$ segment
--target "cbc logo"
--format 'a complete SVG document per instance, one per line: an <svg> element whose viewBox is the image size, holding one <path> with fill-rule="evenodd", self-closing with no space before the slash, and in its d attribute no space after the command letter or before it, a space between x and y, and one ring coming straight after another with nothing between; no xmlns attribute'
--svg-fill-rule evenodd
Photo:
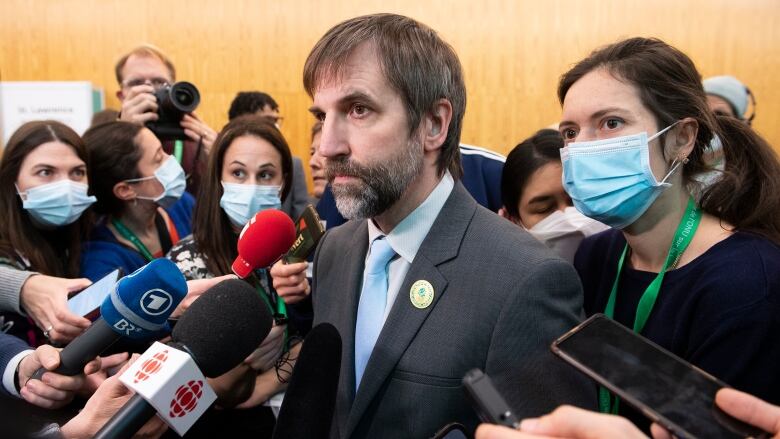
<svg viewBox="0 0 780 439"><path fill-rule="evenodd" d="M194 409L202 395L203 382L199 380L191 380L186 384L179 387L176 392L174 398L171 402L169 415L171 418L182 417L186 415Z"/></svg>
<svg viewBox="0 0 780 439"><path fill-rule="evenodd" d="M158 289L152 289L143 294L142 298L140 300L141 309L148 315L155 316L165 313L171 306L173 302L172 296L164 290Z"/></svg>
<svg viewBox="0 0 780 439"><path fill-rule="evenodd" d="M158 372L161 369L168 357L168 350L164 350L156 353L153 357L146 360L141 364L140 368L136 371L134 381L136 383L147 380L151 376Z"/></svg>

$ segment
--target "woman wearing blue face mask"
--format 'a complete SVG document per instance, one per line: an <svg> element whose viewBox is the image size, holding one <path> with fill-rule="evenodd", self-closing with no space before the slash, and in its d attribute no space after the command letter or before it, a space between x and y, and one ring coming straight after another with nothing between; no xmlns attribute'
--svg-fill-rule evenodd
<svg viewBox="0 0 780 439"><path fill-rule="evenodd" d="M186 184L184 172L174 157L164 153L160 142L151 131L141 126L125 122L111 122L91 128L85 133L84 140L90 152L89 168L93 191L98 200L94 208L102 216L93 230L82 254L81 268L83 276L96 280L118 267L122 267L125 273L131 273L154 259L163 256L183 237L191 233L191 218L194 201L193 197L184 191Z"/></svg>
<svg viewBox="0 0 780 439"><path fill-rule="evenodd" d="M224 127L210 153L208 167L199 193L198 204L194 210L192 235L185 238L171 249L169 256L178 265L187 279L203 279L232 273L231 265L237 255L237 243L238 235L248 221L259 211L270 208L279 209L291 186L291 155L286 142L280 132L270 123L264 123L260 118L245 116L230 122Z"/></svg>
<svg viewBox="0 0 780 439"><path fill-rule="evenodd" d="M584 285L586 314L604 313L733 386L776 403L780 402L780 337L780 215L780 165L770 146L746 125L734 119L715 115L709 110L697 69L685 54L657 39L633 38L599 49L562 76L558 94L564 110L560 130L566 145L561 151L564 185L578 211L615 228L584 240L574 261ZM724 174L712 185L702 190L695 177L708 170L702 157L715 134L721 139L726 157ZM601 411L622 413L641 423L644 417L630 411L602 388L599 396ZM702 193L697 202L690 193Z"/></svg>
<svg viewBox="0 0 780 439"><path fill-rule="evenodd" d="M210 278L232 273L231 265L237 255L238 236L243 227L257 212L267 209L279 209L291 186L292 172L292 157L288 146L280 131L270 121L258 116L243 116L234 119L223 128L212 147L206 172L201 183L193 220L193 234L172 248L168 256L177 265L188 280ZM269 437L273 427L274 418L269 409L259 405L284 388L275 366L283 351L290 331L287 325L275 325L260 347L238 367L213 383L234 399L234 404L244 401L243 408L252 408L253 415L249 424L243 411L210 411L198 425L199 434L206 436L216 435ZM263 270L251 279L273 314L286 313L284 302L269 293L269 283ZM230 425L231 431L225 430L225 425Z"/></svg>
<svg viewBox="0 0 780 439"><path fill-rule="evenodd" d="M55 342L68 342L90 325L88 319L72 314L67 307L68 295L91 284L88 279L65 279L78 276L81 240L90 227L90 215L83 213L96 199L88 194L86 163L87 153L82 140L73 130L61 123L52 120L25 123L10 138L0 162L0 207L4 213L0 226L0 313L0 327L3 331L20 337L33 346L46 342L45 336Z"/></svg>

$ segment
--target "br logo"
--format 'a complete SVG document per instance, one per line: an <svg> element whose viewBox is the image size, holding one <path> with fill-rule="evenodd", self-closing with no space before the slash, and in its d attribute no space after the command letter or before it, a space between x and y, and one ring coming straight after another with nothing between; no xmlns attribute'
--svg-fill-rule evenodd
<svg viewBox="0 0 780 439"><path fill-rule="evenodd" d="M173 399L170 404L171 409L169 415L171 418L182 417L193 410L197 405L198 401L202 395L203 382L199 380L190 380L187 384L180 386L177 390Z"/></svg>
<svg viewBox="0 0 780 439"><path fill-rule="evenodd" d="M142 363L140 368L136 371L134 381L136 383L147 380L151 376L158 372L162 367L168 357L168 352L166 349L155 354L153 357L146 360Z"/></svg>

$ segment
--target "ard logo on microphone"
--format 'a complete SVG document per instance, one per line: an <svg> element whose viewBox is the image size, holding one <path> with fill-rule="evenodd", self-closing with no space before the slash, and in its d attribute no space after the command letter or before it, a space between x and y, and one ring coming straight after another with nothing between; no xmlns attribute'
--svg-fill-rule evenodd
<svg viewBox="0 0 780 439"><path fill-rule="evenodd" d="M165 350L158 352L151 358L144 361L136 372L134 378L134 382L137 383L146 380L160 370L168 358L168 350Z"/></svg>
<svg viewBox="0 0 780 439"><path fill-rule="evenodd" d="M174 398L171 402L169 415L171 418L184 417L196 407L199 400L203 394L203 382L199 380L191 380L186 384L179 387L176 392Z"/></svg>
<svg viewBox="0 0 780 439"><path fill-rule="evenodd" d="M163 314L170 308L174 301L171 295L166 291L159 289L152 289L143 294L142 298L140 300L140 305L143 311L148 315L155 316Z"/></svg>

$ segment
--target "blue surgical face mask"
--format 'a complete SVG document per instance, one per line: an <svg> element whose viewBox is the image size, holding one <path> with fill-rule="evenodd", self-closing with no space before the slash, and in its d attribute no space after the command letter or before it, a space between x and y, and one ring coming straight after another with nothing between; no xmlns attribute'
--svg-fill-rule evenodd
<svg viewBox="0 0 780 439"><path fill-rule="evenodd" d="M672 163L669 172L659 183L650 168L649 142L656 138L674 126L676 122L648 139L646 132L636 134L588 142L573 142L561 149L564 188L571 198L575 207L584 215L617 229L623 229L637 220L669 185L666 181L682 162L676 160Z"/></svg>
<svg viewBox="0 0 780 439"><path fill-rule="evenodd" d="M281 205L280 194L281 186L238 184L222 182L224 192L220 201L220 205L228 216L232 224L239 227L243 227L257 212L268 209L280 209Z"/></svg>
<svg viewBox="0 0 780 439"><path fill-rule="evenodd" d="M96 197L87 195L88 185L67 179L63 179L52 183L48 183L31 188L24 192L17 191L22 200L22 204L34 221L44 227L58 227L74 223L88 207L96 201Z"/></svg>
<svg viewBox="0 0 780 439"><path fill-rule="evenodd" d="M171 156L155 171L153 176L125 180L125 182L130 183L156 178L164 188L162 193L158 197L137 196L137 199L150 200L165 208L172 206L180 199L186 188L186 177L183 169L175 158Z"/></svg>

